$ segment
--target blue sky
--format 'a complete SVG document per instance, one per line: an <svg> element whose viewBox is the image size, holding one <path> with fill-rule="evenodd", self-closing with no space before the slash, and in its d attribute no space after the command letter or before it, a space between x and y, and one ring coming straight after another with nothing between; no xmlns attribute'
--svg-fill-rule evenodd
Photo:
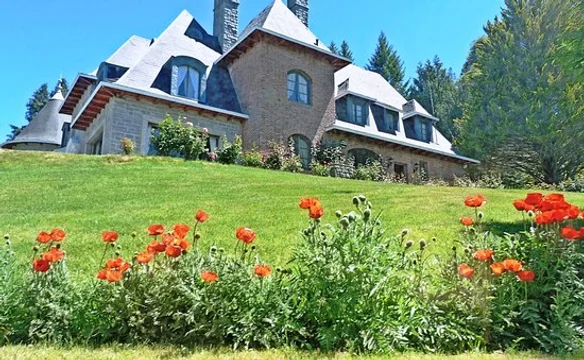
<svg viewBox="0 0 584 360"><path fill-rule="evenodd" d="M5 135L9 130L8 124L24 125L25 105L32 92L46 81L51 89L61 74L71 83L79 72L91 72L133 34L154 39L185 8L208 30L212 32L213 0L57 0L53 1L0 1L0 33L2 37L2 49L0 56L0 143L4 141ZM374 49L380 31L384 31L404 61L408 78L413 76L417 64L438 55L444 63L458 74L465 60L472 41L483 34L482 26L500 12L505 0L310 0L310 28L326 45L332 40L338 43L347 39L358 65L364 66ZM240 30L256 15L274 0L240 0Z"/></svg>

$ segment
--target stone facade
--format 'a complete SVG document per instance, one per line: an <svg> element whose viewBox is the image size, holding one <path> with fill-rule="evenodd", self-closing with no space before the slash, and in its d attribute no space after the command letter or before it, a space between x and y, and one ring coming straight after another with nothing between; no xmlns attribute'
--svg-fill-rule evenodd
<svg viewBox="0 0 584 360"><path fill-rule="evenodd" d="M350 134L331 133L327 133L322 141L343 142L347 144L346 150L347 152L353 149L367 149L381 156L382 159L386 161L391 160L391 165L388 170L389 175L395 175L395 169L394 165L405 165L406 179L410 181L414 181L417 175L414 169L418 169L420 162L426 162L428 174L429 178L440 178L448 181L452 180L454 175L461 176L465 173L464 167L459 163L452 161L448 161L438 157L420 154L416 154L411 151L405 150L367 138Z"/></svg>
<svg viewBox="0 0 584 360"><path fill-rule="evenodd" d="M308 27L309 21L309 11L308 0L288 0L287 3L288 8L301 20L304 25Z"/></svg>
<svg viewBox="0 0 584 360"><path fill-rule="evenodd" d="M258 43L231 65L230 71L243 111L251 117L245 124L243 130L243 142L245 150L255 146L264 147L270 139L287 141L293 134L302 134L313 142L319 140L326 128L335 122L335 101L334 69L332 65L307 51L301 51L265 40ZM292 70L300 71L310 79L311 87L310 105L288 100L287 89L287 74Z"/></svg>
<svg viewBox="0 0 584 360"><path fill-rule="evenodd" d="M239 10L239 0L215 0L214 17L214 29L213 33L219 40L219 41L224 53L237 42L238 38Z"/></svg>

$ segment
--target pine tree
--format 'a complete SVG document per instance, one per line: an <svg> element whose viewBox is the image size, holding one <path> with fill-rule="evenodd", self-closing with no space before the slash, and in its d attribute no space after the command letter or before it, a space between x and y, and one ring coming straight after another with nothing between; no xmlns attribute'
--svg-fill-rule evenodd
<svg viewBox="0 0 584 360"><path fill-rule="evenodd" d="M335 42L333 41L332 40L329 46L329 50L334 54L339 54L339 49Z"/></svg>
<svg viewBox="0 0 584 360"><path fill-rule="evenodd" d="M390 45L383 31L381 33L378 39L378 44L376 49L369 61L367 68L368 70L376 72L383 76L397 91L403 94L407 84L404 84L405 72L403 62L392 45Z"/></svg>
<svg viewBox="0 0 584 360"><path fill-rule="evenodd" d="M69 90L67 79L61 78L57 83L54 88L52 92L51 90L50 97L51 97L55 95L57 92L60 85L61 88L61 92L63 97L65 97L67 94Z"/></svg>
<svg viewBox="0 0 584 360"><path fill-rule="evenodd" d="M49 100L50 96L48 89L48 84L44 83L35 91L31 97L26 105L27 110L25 118L29 123L34 117L46 104Z"/></svg>
<svg viewBox="0 0 584 360"><path fill-rule="evenodd" d="M339 55L344 57L348 59L353 62L354 60L353 54L349 47L348 43L344 40L343 41L341 44Z"/></svg>

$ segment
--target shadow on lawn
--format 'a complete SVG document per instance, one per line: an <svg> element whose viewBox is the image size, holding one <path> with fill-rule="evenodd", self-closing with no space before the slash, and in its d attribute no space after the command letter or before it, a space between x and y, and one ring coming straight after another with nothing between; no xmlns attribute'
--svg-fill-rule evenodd
<svg viewBox="0 0 584 360"><path fill-rule="evenodd" d="M504 235L505 233L514 234L526 231L529 231L530 225L529 223L521 221L511 222L494 221L487 224L487 228L492 234L500 236Z"/></svg>

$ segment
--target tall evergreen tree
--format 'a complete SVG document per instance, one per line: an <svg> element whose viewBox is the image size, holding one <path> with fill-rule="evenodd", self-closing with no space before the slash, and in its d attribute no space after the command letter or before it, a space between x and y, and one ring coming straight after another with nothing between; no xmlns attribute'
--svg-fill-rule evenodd
<svg viewBox="0 0 584 360"><path fill-rule="evenodd" d="M334 54L339 54L339 49L335 42L333 41L332 40L329 46L329 50Z"/></svg>
<svg viewBox="0 0 584 360"><path fill-rule="evenodd" d="M61 92L64 98L66 96L69 90L69 88L67 80L63 78L61 78L57 83L54 88L51 92L49 96L50 97L54 96L57 92L60 86L61 89Z"/></svg>
<svg viewBox="0 0 584 360"><path fill-rule="evenodd" d="M369 61L367 68L368 70L376 72L383 76L398 92L404 94L407 84L404 84L405 72L403 62L392 45L390 45L383 31L381 32L376 49Z"/></svg>
<svg viewBox="0 0 584 360"><path fill-rule="evenodd" d="M456 80L452 69L446 69L439 58L436 55L432 61L428 60L423 64L418 64L416 72L417 74L408 90L408 98L416 99L421 105L433 115L440 119L436 126L440 132L452 141L456 135L456 128L454 124L454 120L462 117L462 111L459 91L456 85Z"/></svg>
<svg viewBox="0 0 584 360"><path fill-rule="evenodd" d="M348 43L344 40L343 40L341 44L340 49L339 55L344 57L352 61L353 63L354 59L353 54L349 47Z"/></svg>
<svg viewBox="0 0 584 360"><path fill-rule="evenodd" d="M536 180L548 183L556 183L573 177L584 168L584 148L581 144L584 137L584 125L582 121L584 97L582 87L574 72L565 71L553 61L557 58L558 43L568 28L573 27L572 21L578 21L584 27L582 16L574 16L574 0L506 0L501 16L485 26L486 35L474 45L473 61L462 78L465 93L464 114L460 123L460 134L459 143L466 154L476 157L486 165L492 165L504 170L511 169L520 171L530 175Z"/></svg>
<svg viewBox="0 0 584 360"><path fill-rule="evenodd" d="M50 98L50 95L48 90L48 86L45 82L35 91L31 97L26 105L27 110L25 118L29 123L34 117L46 104Z"/></svg>

